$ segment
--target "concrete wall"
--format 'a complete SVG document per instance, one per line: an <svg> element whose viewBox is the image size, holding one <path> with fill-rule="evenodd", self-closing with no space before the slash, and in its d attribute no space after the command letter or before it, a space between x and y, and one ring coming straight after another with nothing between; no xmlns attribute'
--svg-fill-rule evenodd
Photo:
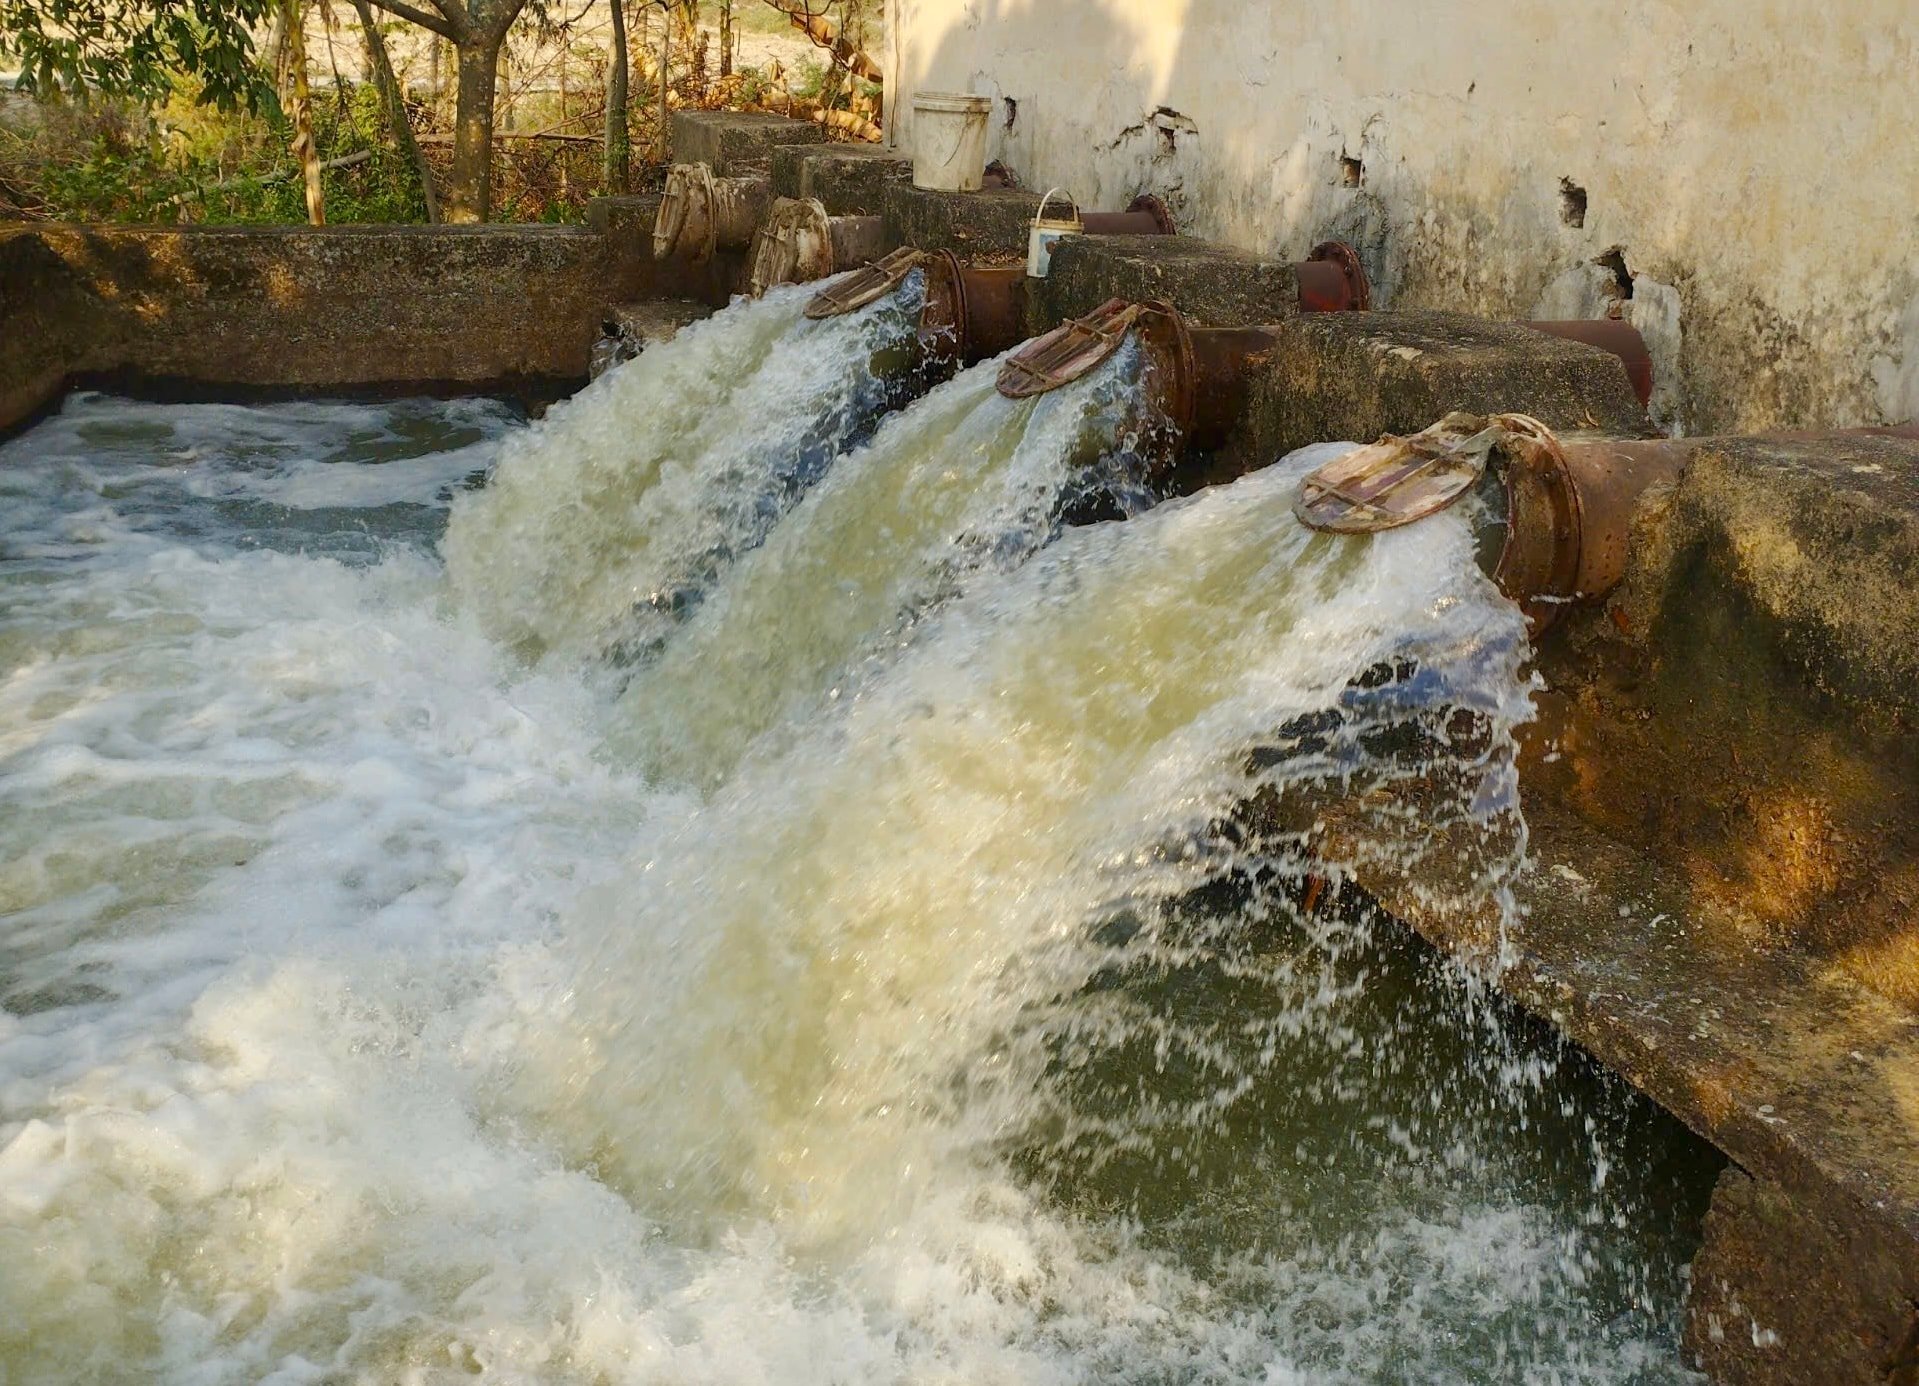
<svg viewBox="0 0 1919 1386"><path fill-rule="evenodd" d="M482 226L478 227L192 228L38 226L0 232L0 431L16 426L73 383L99 383L148 393L342 392L463 389L552 395L585 382L590 347L610 304L634 299L680 297L726 300L720 269L652 262L649 237L655 199L612 199L597 207L591 227Z"/></svg>
<svg viewBox="0 0 1919 1386"><path fill-rule="evenodd" d="M1386 307L1423 307L1522 318L1601 316L1628 277L1633 295L1621 308L1650 338L1667 385L1654 413L1693 432L1885 422L1919 415L1919 7L1910 0L1851 0L1821 9L1785 0L1625 0L1620 5L1484 4L1474 0L1360 0L1332 7L1249 0L897 0L885 51L894 139L910 150L914 90L972 90L997 97L988 148L1035 188L1064 183L1090 207L1117 208L1142 189L1169 200L1187 230L1276 256L1300 258L1317 240L1337 236L1362 246Z"/></svg>

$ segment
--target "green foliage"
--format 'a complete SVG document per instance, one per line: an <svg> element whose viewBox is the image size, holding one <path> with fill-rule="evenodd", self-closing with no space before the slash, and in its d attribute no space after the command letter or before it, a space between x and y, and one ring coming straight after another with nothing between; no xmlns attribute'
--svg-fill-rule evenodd
<svg viewBox="0 0 1919 1386"><path fill-rule="evenodd" d="M151 115L127 103L96 102L87 107L44 108L31 131L0 130L0 181L33 190L36 214L59 220L287 224L306 221L303 187L289 152L290 130L277 108L255 115L209 111L196 84L182 78L166 104ZM367 159L322 173L329 220L336 223L424 221L424 206L414 170L391 145L377 93L371 86L314 90L313 115L317 148L323 161L366 151Z"/></svg>
<svg viewBox="0 0 1919 1386"><path fill-rule="evenodd" d="M825 85L828 67L825 62L811 58L805 58L796 63L793 75L789 78L788 87L794 97L805 99L818 99Z"/></svg>
<svg viewBox="0 0 1919 1386"><path fill-rule="evenodd" d="M253 31L270 13L272 0L0 0L0 54L21 64L21 89L42 94L95 92L152 101L164 98L179 74L197 78L199 99L224 110L259 110L272 94L254 59Z"/></svg>

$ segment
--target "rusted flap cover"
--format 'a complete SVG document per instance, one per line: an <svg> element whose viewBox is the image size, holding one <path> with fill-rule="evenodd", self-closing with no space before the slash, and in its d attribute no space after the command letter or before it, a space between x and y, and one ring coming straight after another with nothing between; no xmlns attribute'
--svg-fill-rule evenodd
<svg viewBox="0 0 1919 1386"><path fill-rule="evenodd" d="M1017 400L1050 392L1085 376L1115 353L1140 315L1140 306L1115 297L1088 314L1027 343L1003 364L997 383L998 393Z"/></svg>
<svg viewBox="0 0 1919 1386"><path fill-rule="evenodd" d="M1492 450L1505 439L1505 428L1470 415L1452 414L1426 430L1406 438L1387 436L1374 444L1358 448L1312 471L1302 480L1294 508L1299 519L1310 528L1342 533L1365 533L1401 526L1431 515L1457 501L1480 479Z"/></svg>
<svg viewBox="0 0 1919 1386"><path fill-rule="evenodd" d="M897 288L907 275L927 258L923 252L910 247L903 247L890 253L879 260L832 279L807 304L804 314L807 319L819 320L847 314L872 303Z"/></svg>

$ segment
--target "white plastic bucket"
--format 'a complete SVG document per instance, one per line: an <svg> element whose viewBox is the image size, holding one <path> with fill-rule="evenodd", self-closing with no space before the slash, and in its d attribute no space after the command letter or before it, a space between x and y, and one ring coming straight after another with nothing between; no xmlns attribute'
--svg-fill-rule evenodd
<svg viewBox="0 0 1919 1386"><path fill-rule="evenodd" d="M1058 188L1047 191L1030 226L1026 273L1028 277L1043 279L1048 276L1054 245L1063 237L1083 234L1084 228L1076 201L1068 194L1061 198L1072 211L1068 217L1047 216L1048 207L1062 191Z"/></svg>
<svg viewBox="0 0 1919 1386"><path fill-rule="evenodd" d="M990 97L953 93L921 92L913 97L914 187L943 191L977 191L982 185Z"/></svg>

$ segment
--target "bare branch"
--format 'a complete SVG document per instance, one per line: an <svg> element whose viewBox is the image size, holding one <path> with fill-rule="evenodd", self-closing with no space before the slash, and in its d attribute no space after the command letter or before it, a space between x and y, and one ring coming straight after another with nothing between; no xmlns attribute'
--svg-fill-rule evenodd
<svg viewBox="0 0 1919 1386"><path fill-rule="evenodd" d="M370 0L376 7L449 40L458 43L460 34L454 23L442 14L433 14L400 0Z"/></svg>

